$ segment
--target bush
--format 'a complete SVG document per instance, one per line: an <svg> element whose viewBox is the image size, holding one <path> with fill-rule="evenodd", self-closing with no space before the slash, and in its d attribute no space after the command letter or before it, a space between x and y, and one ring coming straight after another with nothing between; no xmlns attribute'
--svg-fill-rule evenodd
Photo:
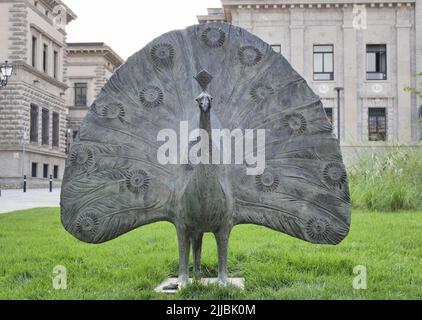
<svg viewBox="0 0 422 320"><path fill-rule="evenodd" d="M353 207L356 208L380 211L417 210L422 210L422 148L417 147L413 148L397 147L387 155L382 156L374 153L365 158L361 158L357 163L349 169L350 188Z"/></svg>

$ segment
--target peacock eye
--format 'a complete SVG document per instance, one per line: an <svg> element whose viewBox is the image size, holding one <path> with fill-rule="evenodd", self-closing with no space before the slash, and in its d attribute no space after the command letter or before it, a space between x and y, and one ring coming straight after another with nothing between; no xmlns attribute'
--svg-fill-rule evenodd
<svg viewBox="0 0 422 320"><path fill-rule="evenodd" d="M153 108L158 106L162 104L164 99L164 95L161 89L155 86L150 86L145 88L140 92L139 97L140 100L143 105L148 108Z"/></svg>
<svg viewBox="0 0 422 320"><path fill-rule="evenodd" d="M341 187L347 180L347 174L345 169L344 166L337 163L328 163L330 164L326 165L323 171L323 178L326 183L331 186L341 188Z"/></svg>
<svg viewBox="0 0 422 320"><path fill-rule="evenodd" d="M253 88L250 93L251 96L256 103L260 103L264 100L271 95L273 95L275 92L273 88L269 85L259 84Z"/></svg>
<svg viewBox="0 0 422 320"><path fill-rule="evenodd" d="M256 48L252 46L244 46L239 49L239 57L241 64L251 67L259 63L262 59L262 53Z"/></svg>
<svg viewBox="0 0 422 320"><path fill-rule="evenodd" d="M283 120L284 124L284 125L288 130L291 135L301 135L305 133L307 129L307 122L305 118L302 114L296 113L292 113L294 114L289 114L285 116Z"/></svg>
<svg viewBox="0 0 422 320"><path fill-rule="evenodd" d="M167 67L172 65L173 63L174 58L175 54L175 50L174 48L171 44L167 43L160 43L155 45L154 45L151 50L151 56L154 63L157 67Z"/></svg>
<svg viewBox="0 0 422 320"><path fill-rule="evenodd" d="M203 42L208 46L208 47L213 48L221 47L225 43L226 35L224 31L220 29L214 28L208 28L203 32L202 37Z"/></svg>
<svg viewBox="0 0 422 320"><path fill-rule="evenodd" d="M278 175L268 170L266 170L263 174L256 177L256 181L255 181L257 189L260 191L265 192L273 192L278 188L280 184L279 177Z"/></svg>

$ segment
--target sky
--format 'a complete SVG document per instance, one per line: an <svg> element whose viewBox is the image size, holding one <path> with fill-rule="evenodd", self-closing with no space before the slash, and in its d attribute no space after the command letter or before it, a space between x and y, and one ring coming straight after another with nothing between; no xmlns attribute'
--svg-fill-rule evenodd
<svg viewBox="0 0 422 320"><path fill-rule="evenodd" d="M65 4L79 17L67 26L67 42L104 42L124 59L126 59L141 49L148 43L155 38L166 32L176 29L184 28L197 23L196 16L206 14L206 9L210 7L221 7L221 0L119 0L115 1L105 0L64 0Z"/></svg>

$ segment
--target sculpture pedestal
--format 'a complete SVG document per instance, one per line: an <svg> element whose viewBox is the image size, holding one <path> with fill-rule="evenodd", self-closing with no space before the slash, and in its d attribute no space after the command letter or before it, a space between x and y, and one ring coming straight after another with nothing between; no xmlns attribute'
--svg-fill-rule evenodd
<svg viewBox="0 0 422 320"><path fill-rule="evenodd" d="M181 288L179 284L177 288L173 285L178 284L178 278L169 278L161 284L155 289L155 292L167 294L174 294L181 290ZM245 286L245 279L243 278L229 278L228 281L229 285L235 286L236 287L242 290L244 290ZM200 280L200 283L204 285L209 285L216 284L218 280L217 278L204 278ZM190 283L192 283L194 279L190 279Z"/></svg>

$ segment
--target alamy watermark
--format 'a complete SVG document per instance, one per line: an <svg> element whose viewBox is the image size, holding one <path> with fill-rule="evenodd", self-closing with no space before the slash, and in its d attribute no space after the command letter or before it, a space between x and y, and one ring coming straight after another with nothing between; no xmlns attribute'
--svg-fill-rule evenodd
<svg viewBox="0 0 422 320"><path fill-rule="evenodd" d="M366 290L368 287L368 283L367 285L368 280L367 273L367 269L365 266L359 265L360 266L356 266L353 270L353 273L358 276L356 276L353 281L353 288L356 290Z"/></svg>
<svg viewBox="0 0 422 320"><path fill-rule="evenodd" d="M354 14L353 21L353 28L357 30L366 30L367 28L367 10L365 6L366 5L359 5L355 4L353 7L353 16Z"/></svg>
<svg viewBox="0 0 422 320"><path fill-rule="evenodd" d="M158 162L163 165L175 164L207 165L212 164L216 165L221 164L229 165L234 164L238 165L247 164L247 175L260 175L264 173L266 165L265 162L265 152L266 138L264 129L253 130L249 129L244 130L238 129L231 130L227 129L211 129L211 136L205 129L195 129L189 132L189 126L188 121L181 121L179 133L172 129L164 129L159 132L157 138L157 142L164 142L158 150L157 157Z"/></svg>
<svg viewBox="0 0 422 320"><path fill-rule="evenodd" d="M67 271L66 267L59 265L54 267L52 273L53 273L52 282L53 288L56 290L66 290L67 288Z"/></svg>
<svg viewBox="0 0 422 320"><path fill-rule="evenodd" d="M52 11L54 16L53 21L53 25L58 29L65 29L67 22L67 10L65 6L60 4L60 5L55 6Z"/></svg>

